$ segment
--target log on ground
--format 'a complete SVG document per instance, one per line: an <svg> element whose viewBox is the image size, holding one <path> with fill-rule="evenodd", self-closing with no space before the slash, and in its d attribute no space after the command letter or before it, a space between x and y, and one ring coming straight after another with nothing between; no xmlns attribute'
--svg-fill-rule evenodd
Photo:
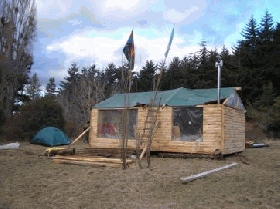
<svg viewBox="0 0 280 209"><path fill-rule="evenodd" d="M183 182L181 183L186 183L197 179L205 177L205 176L210 174L214 172L215 172L228 168L232 167L238 164L234 162L235 163L229 164L231 165L227 165L211 170L207 171L194 175L188 176L190 177L181 178L179 179Z"/></svg>
<svg viewBox="0 0 280 209"><path fill-rule="evenodd" d="M75 160L59 159L53 159L54 164L55 163L62 164L68 164L81 165L97 167L121 167L121 164L112 163L108 163L102 162L104 163L98 162L83 161Z"/></svg>
<svg viewBox="0 0 280 209"><path fill-rule="evenodd" d="M121 159L111 158L101 158L93 157L95 158L83 157L78 156L74 157L74 156L72 157L60 156L51 157L54 159L73 160L75 161L79 161L96 162L113 163L118 164L122 164L122 160ZM127 162L127 164L133 163L133 160L129 160L129 159L125 162Z"/></svg>

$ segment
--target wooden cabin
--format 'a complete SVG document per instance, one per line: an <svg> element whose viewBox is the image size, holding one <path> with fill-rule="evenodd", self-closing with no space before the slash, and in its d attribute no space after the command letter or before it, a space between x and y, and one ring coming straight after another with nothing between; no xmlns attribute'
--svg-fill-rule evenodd
<svg viewBox="0 0 280 209"><path fill-rule="evenodd" d="M182 153L203 154L212 154L217 151L224 155L240 152L245 150L245 109L237 92L239 89L234 87L220 88L220 104L217 104L217 89L202 89L194 90L183 88L158 92L154 102L154 109L158 109L156 120L159 122L152 139L151 151ZM151 99L155 96L155 92L139 92L141 93L120 94L116 94L112 97L96 105L92 108L91 115L89 138L89 145L93 148L117 148L121 147L121 121L125 116L128 126L127 132L128 140L128 148L136 148L136 136L144 129ZM126 115L124 115L124 105L127 109Z"/></svg>

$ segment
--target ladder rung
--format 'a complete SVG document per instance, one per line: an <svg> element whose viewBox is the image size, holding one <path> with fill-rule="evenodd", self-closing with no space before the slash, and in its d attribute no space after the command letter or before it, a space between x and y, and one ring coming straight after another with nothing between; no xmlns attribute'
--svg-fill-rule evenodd
<svg viewBox="0 0 280 209"><path fill-rule="evenodd" d="M143 128L143 130L151 130L151 127L145 127L147 128Z"/></svg>
<svg viewBox="0 0 280 209"><path fill-rule="evenodd" d="M144 138L148 138L150 134L144 133L146 134L142 134L142 140Z"/></svg>
<svg viewBox="0 0 280 209"><path fill-rule="evenodd" d="M151 109L147 111L154 112L158 112L158 110L156 109Z"/></svg>
<svg viewBox="0 0 280 209"><path fill-rule="evenodd" d="M148 120L147 119L146 123L153 124L157 121L155 120L150 120L152 119Z"/></svg>

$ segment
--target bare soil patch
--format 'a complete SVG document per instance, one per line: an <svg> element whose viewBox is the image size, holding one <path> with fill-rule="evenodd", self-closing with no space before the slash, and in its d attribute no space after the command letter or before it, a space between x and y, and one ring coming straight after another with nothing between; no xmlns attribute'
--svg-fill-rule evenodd
<svg viewBox="0 0 280 209"><path fill-rule="evenodd" d="M220 208L280 208L280 141L266 141L271 146L264 148L251 148L240 154L227 157L223 160L218 160L191 158L187 159L157 158L151 158L152 169L129 168L125 171L121 168L94 168L89 166L54 164L51 159L41 155L47 147L22 142L20 149L0 150L0 208L13 209L27 208L38 209L48 208L53 209L63 208L72 209L117 208ZM237 166L211 174L204 178L185 184L180 183L180 178L192 175L232 163L237 162ZM73 145L78 148L87 147L83 142Z"/></svg>

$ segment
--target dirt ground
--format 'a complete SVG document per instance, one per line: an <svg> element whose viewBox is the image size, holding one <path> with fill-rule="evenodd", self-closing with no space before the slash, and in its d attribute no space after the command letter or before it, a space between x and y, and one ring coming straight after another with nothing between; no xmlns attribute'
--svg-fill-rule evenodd
<svg viewBox="0 0 280 209"><path fill-rule="evenodd" d="M39 145L32 145L28 143L21 143L20 149L0 150L0 209L19 209L24 208L37 209L65 209L124 208L160 208L164 209L175 208L224 208L228 209L233 208L243 209L254 208L280 208L280 140L277 141L267 141L270 147L262 148L251 148L240 154L228 157L223 160L200 159L196 158L182 159L160 158L153 157L151 161L152 169L129 168L125 171L121 168L94 168L89 166L54 164L51 159L44 156L39 156L46 148ZM186 184L181 183L180 178L185 177L209 170L232 163L237 162L237 166L213 173L204 178L193 181ZM87 146L82 142L75 145L80 148Z"/></svg>

